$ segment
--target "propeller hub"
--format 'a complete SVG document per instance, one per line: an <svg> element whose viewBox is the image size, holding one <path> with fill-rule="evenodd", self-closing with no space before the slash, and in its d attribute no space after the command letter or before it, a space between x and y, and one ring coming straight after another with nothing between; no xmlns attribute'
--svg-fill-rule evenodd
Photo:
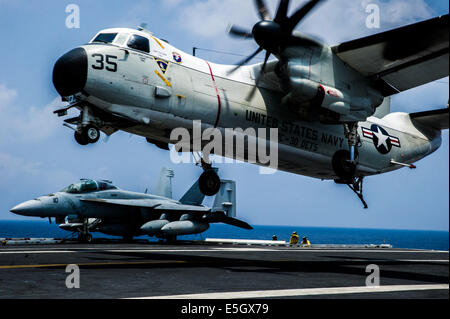
<svg viewBox="0 0 450 319"><path fill-rule="evenodd" d="M279 47L283 37L283 33L280 24L276 23L277 22L264 20L257 23L253 28L252 32L255 40L259 46L272 53Z"/></svg>

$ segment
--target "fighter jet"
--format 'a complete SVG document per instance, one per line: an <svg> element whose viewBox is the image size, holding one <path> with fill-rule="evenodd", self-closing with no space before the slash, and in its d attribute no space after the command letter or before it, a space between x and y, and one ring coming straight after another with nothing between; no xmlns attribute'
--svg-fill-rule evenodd
<svg viewBox="0 0 450 319"><path fill-rule="evenodd" d="M58 192L24 202L12 208L11 212L19 215L49 218L55 217L56 223L60 223L59 227L65 230L79 233L78 238L80 242L92 242L91 232L99 232L110 235L123 236L124 240L131 240L134 236L147 235L174 241L178 235L185 235L202 233L208 229L210 223L223 223L247 229L253 229L250 225L236 218L236 189L235 182L230 180L220 180L220 189L211 208L202 205L205 196L199 189L198 179L179 201L172 199L171 179L174 175L171 169L162 168L160 178L153 194L140 193L122 190L113 185L111 181L103 180L82 179L77 183L72 184Z"/></svg>

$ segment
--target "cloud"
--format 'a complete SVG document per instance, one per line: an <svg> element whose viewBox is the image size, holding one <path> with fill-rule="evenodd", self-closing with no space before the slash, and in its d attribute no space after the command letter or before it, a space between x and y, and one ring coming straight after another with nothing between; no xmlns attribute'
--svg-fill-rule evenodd
<svg viewBox="0 0 450 319"><path fill-rule="evenodd" d="M11 89L0 83L0 145L8 143L13 139L15 143L24 141L33 142L42 141L51 135L61 124L57 117L52 114L53 110L62 105L60 98L56 98L48 104L44 106L27 106L17 105L16 101L18 94L15 89Z"/></svg>
<svg viewBox="0 0 450 319"><path fill-rule="evenodd" d="M8 89L5 85L1 84L0 85L0 110L2 110L2 108L9 104L16 98L17 94L17 92L16 91L12 89Z"/></svg>
<svg viewBox="0 0 450 319"><path fill-rule="evenodd" d="M432 10L424 0L393 0L389 1L371 0L364 0L358 1L350 0L340 1L327 1L317 7L297 28L301 31L314 34L330 43L337 43L344 40L348 40L374 33L380 30L368 29L365 23L368 14L365 10L368 4L373 3L380 7L381 30L385 30L432 17ZM212 0L208 1L196 0L182 3L172 0L179 9L175 19L183 22L185 30L195 35L212 41L213 45L217 46L224 40L227 24L236 24L249 29L259 20L253 1L231 0L224 1L220 0ZM291 15L307 1L291 1L289 15ZM274 16L278 5L277 1L267 1L270 12ZM235 41L237 47L243 42Z"/></svg>

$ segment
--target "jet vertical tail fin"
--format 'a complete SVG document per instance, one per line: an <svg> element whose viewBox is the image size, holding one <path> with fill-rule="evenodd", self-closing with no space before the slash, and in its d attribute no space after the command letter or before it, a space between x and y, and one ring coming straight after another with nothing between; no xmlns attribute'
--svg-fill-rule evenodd
<svg viewBox="0 0 450 319"><path fill-rule="evenodd" d="M174 176L174 173L172 169L163 167L161 170L158 182L153 193L155 195L166 197L172 199L172 184L171 180Z"/></svg>
<svg viewBox="0 0 450 319"><path fill-rule="evenodd" d="M205 197L205 196L200 190L199 185L199 181L198 179L182 197L179 201L183 204L188 205L201 205Z"/></svg>
<svg viewBox="0 0 450 319"><path fill-rule="evenodd" d="M235 181L227 180L221 180L221 186L219 191L216 195L212 209L212 211L223 211L229 217L236 217L236 185Z"/></svg>

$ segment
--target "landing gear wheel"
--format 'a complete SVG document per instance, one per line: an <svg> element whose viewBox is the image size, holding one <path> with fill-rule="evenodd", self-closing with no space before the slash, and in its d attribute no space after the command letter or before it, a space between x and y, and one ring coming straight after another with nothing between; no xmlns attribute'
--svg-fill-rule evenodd
<svg viewBox="0 0 450 319"><path fill-rule="evenodd" d="M218 193L219 190L221 185L219 176L217 174L214 170L210 169L211 170L207 170L203 173L202 174L199 179L199 186L200 190L204 195L209 196L213 196Z"/></svg>
<svg viewBox="0 0 450 319"><path fill-rule="evenodd" d="M84 134L80 133L79 131L75 131L74 136L75 139L78 144L85 146L86 145L90 143L85 139Z"/></svg>
<svg viewBox="0 0 450 319"><path fill-rule="evenodd" d="M346 150L340 150L333 155L332 162L332 166L334 171L338 176L341 179L345 181L351 181L354 177L356 173L356 163L350 161L350 152Z"/></svg>
<svg viewBox="0 0 450 319"><path fill-rule="evenodd" d="M97 142L99 140L100 136L100 131L96 127L92 125L87 125L83 130L82 134L84 138L87 142L92 144Z"/></svg>

